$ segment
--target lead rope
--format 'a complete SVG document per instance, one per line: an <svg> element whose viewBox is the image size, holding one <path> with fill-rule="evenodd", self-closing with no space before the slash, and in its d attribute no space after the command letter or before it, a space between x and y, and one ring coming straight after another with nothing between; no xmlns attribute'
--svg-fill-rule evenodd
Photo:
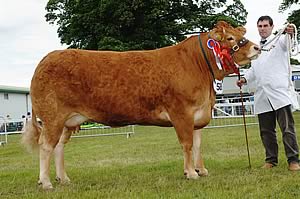
<svg viewBox="0 0 300 199"><path fill-rule="evenodd" d="M245 137L247 150L248 158L249 169L251 169L250 151L249 150L248 136L246 124L245 113L245 107L243 101L243 97L242 86L239 86L240 90L240 92L242 107L243 121L244 127ZM241 79L240 72L238 72L238 77L239 81Z"/></svg>
<svg viewBox="0 0 300 199"><path fill-rule="evenodd" d="M285 29L281 29L271 40L266 42L266 43L261 45L261 50L264 51L269 51L275 47L275 43L276 45L281 35L283 34L284 30ZM266 49L265 46L266 46L273 42L275 39L277 40L270 46L270 47Z"/></svg>
<svg viewBox="0 0 300 199"><path fill-rule="evenodd" d="M287 25L293 26L294 30L294 34L292 38L291 35L288 35L288 46L289 54L292 56L296 56L299 52L298 42L297 38L298 34L297 31L297 27L293 24L289 24ZM289 63L290 65L290 62Z"/></svg>
<svg viewBox="0 0 300 199"><path fill-rule="evenodd" d="M293 99L292 101L294 101L294 98L295 94L296 96L296 100L298 100L294 85L292 81L292 71L291 67L290 58L292 56L296 56L299 52L298 44L297 39L297 29L295 25L293 24L288 24L294 27L294 31L295 31L293 36L289 35L287 35L287 39L288 59L288 70L289 76L288 74L289 81L288 79L289 84L289 86L288 84L290 94L292 99ZM294 106L292 106L292 111L299 110L299 104L298 106L293 104L295 104L296 103L292 103Z"/></svg>
<svg viewBox="0 0 300 199"><path fill-rule="evenodd" d="M270 40L265 43L266 44L261 45L261 50L264 51L269 51L273 48L274 48L278 41L280 37L285 31L286 27L290 25L294 27L295 32L293 37L290 42L292 43L292 47L291 45L289 49L290 51L292 56L294 56L298 54L299 52L297 38L297 29L295 25L287 23L283 28L279 30L277 34ZM268 48L264 48L272 42L274 43ZM277 40L274 42L272 41Z"/></svg>
<svg viewBox="0 0 300 199"><path fill-rule="evenodd" d="M292 89L293 88L292 84L293 85L291 78L292 78L292 74L290 60L291 55L293 55L291 43L292 41L292 39L290 35L287 35L287 41L288 57L287 55L288 59L288 65L289 79L288 83L289 81L289 89ZM295 36L298 34L296 34L292 37L295 38Z"/></svg>

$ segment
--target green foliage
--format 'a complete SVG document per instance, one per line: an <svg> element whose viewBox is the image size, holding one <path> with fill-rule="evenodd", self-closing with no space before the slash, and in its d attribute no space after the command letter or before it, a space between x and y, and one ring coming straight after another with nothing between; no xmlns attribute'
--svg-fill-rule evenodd
<svg viewBox="0 0 300 199"><path fill-rule="evenodd" d="M280 6L280 10L286 10L292 6L294 4L300 3L299 2L299 0L283 0L283 1Z"/></svg>
<svg viewBox="0 0 300 199"><path fill-rule="evenodd" d="M288 18L288 22L295 24L298 30L299 31L300 31L299 26L300 28L300 9L296 10L292 10L289 14ZM298 0L283 0L279 9L279 11L283 12L284 11L288 9L292 8L292 5L300 5L300 1ZM300 35L298 35L298 39L300 39Z"/></svg>
<svg viewBox="0 0 300 199"><path fill-rule="evenodd" d="M227 0L211 0L213 1L193 0L117 0L49 0L45 10L47 10L46 19L49 23L58 25L58 35L61 40L61 43L69 45L70 48L74 48L110 50L117 50L121 51L135 49L153 49L171 45L184 39L186 33L197 31L205 31L212 28L216 21L221 20L225 20L235 25L245 25L247 13L240 0L233 1L233 4L228 5Z"/></svg>
<svg viewBox="0 0 300 199"><path fill-rule="evenodd" d="M300 9L296 10L292 10L289 14L287 21L296 25L298 32L300 31ZM280 7L279 6L279 11L283 12L284 11L288 9L292 8L292 5L300 5L300 0L283 0ZM291 64L298 65L300 64L300 62L296 59L291 58ZM300 39L300 35L298 33L297 38L298 36L298 40Z"/></svg>
<svg viewBox="0 0 300 199"><path fill-rule="evenodd" d="M294 65L300 65L300 63L297 59L291 58L290 61L291 64Z"/></svg>

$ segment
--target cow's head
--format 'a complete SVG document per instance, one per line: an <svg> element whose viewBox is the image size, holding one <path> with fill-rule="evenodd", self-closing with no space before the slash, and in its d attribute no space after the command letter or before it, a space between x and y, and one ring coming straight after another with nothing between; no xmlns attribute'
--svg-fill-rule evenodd
<svg viewBox="0 0 300 199"><path fill-rule="evenodd" d="M252 60L257 58L260 53L260 47L252 42L244 38L244 34L246 33L246 29L244 27L240 27L234 28L227 23L223 21L219 21L213 30L209 32L209 37L219 43L221 47L221 49L227 49L229 55L230 55L234 62L241 66L247 64Z"/></svg>

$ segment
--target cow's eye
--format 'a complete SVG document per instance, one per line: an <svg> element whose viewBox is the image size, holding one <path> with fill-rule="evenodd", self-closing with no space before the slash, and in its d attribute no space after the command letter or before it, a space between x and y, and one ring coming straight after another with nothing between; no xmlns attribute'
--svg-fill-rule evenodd
<svg viewBox="0 0 300 199"><path fill-rule="evenodd" d="M227 40L229 41L233 41L235 39L232 37L228 37Z"/></svg>

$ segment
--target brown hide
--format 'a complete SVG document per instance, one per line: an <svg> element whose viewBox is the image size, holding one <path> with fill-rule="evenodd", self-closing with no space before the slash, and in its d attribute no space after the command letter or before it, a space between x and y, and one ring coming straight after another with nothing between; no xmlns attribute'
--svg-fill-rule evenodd
<svg viewBox="0 0 300 199"><path fill-rule="evenodd" d="M93 120L109 125L140 124L166 125L171 126L170 122L159 119L158 115L163 111L171 111L180 107L185 107L192 106L203 103L204 99L211 99L213 104L214 94L211 85L211 76L205 64L199 65L201 53L197 42L188 42L191 40L197 40L197 37L192 37L179 45L162 49L150 51L124 52L100 52L94 51L72 50L55 51L46 56L39 65L32 81L31 92L33 109L39 118L44 122L52 122L58 113L63 112L66 118L72 112L79 113ZM197 51L193 52L194 47Z"/></svg>
<svg viewBox="0 0 300 199"><path fill-rule="evenodd" d="M39 64L31 81L31 92L33 111L44 123L62 122L63 123L76 112L94 121L113 126L120 126L130 124L172 126L172 118L184 111L188 111L193 115L195 110L204 109L203 121L198 121L195 126L202 127L208 124L215 98L215 94L212 87L212 77L199 45L198 36L192 36L177 45L156 50L123 52L75 50L73 49L50 52ZM238 30L223 23L213 30L214 35L233 35L238 41L244 35ZM205 45L209 35L205 32L201 37L204 47L217 79L221 79L227 74L223 71L218 71L213 54ZM247 55L253 43L249 43L234 54L241 59L235 61L249 61ZM168 113L169 117L160 116L162 112ZM227 42L226 45L234 46ZM224 34L224 27L227 32Z"/></svg>

